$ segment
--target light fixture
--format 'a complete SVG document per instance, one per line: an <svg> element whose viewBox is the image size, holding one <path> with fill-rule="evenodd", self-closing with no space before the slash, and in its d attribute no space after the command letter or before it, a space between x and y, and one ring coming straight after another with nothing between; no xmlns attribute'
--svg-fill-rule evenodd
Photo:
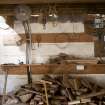
<svg viewBox="0 0 105 105"><path fill-rule="evenodd" d="M41 15L37 14L34 14L36 15L30 15L34 17L39 17Z"/></svg>
<svg viewBox="0 0 105 105"><path fill-rule="evenodd" d="M49 14L50 17L54 16L52 15L54 14Z"/></svg>
<svg viewBox="0 0 105 105"><path fill-rule="evenodd" d="M53 14L49 14L49 16L55 18L55 19L58 18L58 15L54 13Z"/></svg>

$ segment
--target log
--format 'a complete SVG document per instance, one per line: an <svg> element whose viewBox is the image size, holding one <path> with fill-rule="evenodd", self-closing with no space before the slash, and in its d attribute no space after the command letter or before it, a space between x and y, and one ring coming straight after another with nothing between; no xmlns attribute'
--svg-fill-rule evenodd
<svg viewBox="0 0 105 105"><path fill-rule="evenodd" d="M22 103L26 103L30 100L33 95L34 94L30 93L25 95L19 96L19 100L20 99Z"/></svg>
<svg viewBox="0 0 105 105"><path fill-rule="evenodd" d="M97 96L101 96L105 95L105 89L102 90L98 92L94 92L89 94L86 94L82 96L80 96L80 99L87 98L91 98Z"/></svg>
<svg viewBox="0 0 105 105"><path fill-rule="evenodd" d="M92 101L89 99L83 99L81 100L77 100L69 102L68 101L68 105L74 105L84 103L88 103Z"/></svg>

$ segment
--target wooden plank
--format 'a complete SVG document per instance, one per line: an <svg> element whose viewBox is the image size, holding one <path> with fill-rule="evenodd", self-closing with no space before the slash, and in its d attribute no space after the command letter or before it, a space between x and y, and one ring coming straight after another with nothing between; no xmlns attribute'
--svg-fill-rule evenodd
<svg viewBox="0 0 105 105"><path fill-rule="evenodd" d="M95 58L96 57L105 57L105 42L103 41L96 41L94 45Z"/></svg>
<svg viewBox="0 0 105 105"><path fill-rule="evenodd" d="M0 4L30 4L43 3L98 3L102 2L105 3L105 1L103 0L0 0Z"/></svg>
<svg viewBox="0 0 105 105"><path fill-rule="evenodd" d="M76 68L77 64L39 64L39 65L37 64L35 65L31 65L32 69L33 70L31 70L33 74L105 74L105 64L84 64L84 68L86 69L82 70L76 70ZM26 67L29 65L20 65L18 66L11 66L13 67L9 66L6 66L5 69L7 69L9 74L14 75L22 75L26 74Z"/></svg>
<svg viewBox="0 0 105 105"><path fill-rule="evenodd" d="M82 14L82 17L84 13L89 14L100 14L98 13L104 14L105 12L105 3L95 3L94 5L92 4L88 4L84 3L86 4L78 3L73 3L75 4L71 3L73 4L65 3L58 3L60 4L56 4L57 12L59 16L72 15L70 14L77 13L75 14L79 13ZM15 6L17 5L11 4L10 5L6 3L7 4L0 4L0 15L7 16L7 15L9 16L13 15L11 16L15 16L15 11L13 10L17 7ZM40 8L42 11L44 7L45 10L48 10L49 9L49 5L47 4L35 4L31 3L33 4L29 4L29 8L30 7L32 11L32 15L39 14L40 12ZM50 6L53 6L53 4L50 4ZM19 1L18 3L20 3Z"/></svg>
<svg viewBox="0 0 105 105"><path fill-rule="evenodd" d="M88 34L94 35L92 34L96 31L93 26L94 22L95 16L89 15L87 15L87 19L86 17L84 22L85 32Z"/></svg>
<svg viewBox="0 0 105 105"><path fill-rule="evenodd" d="M12 16L6 16L6 23L12 28L14 28L14 17Z"/></svg>
<svg viewBox="0 0 105 105"><path fill-rule="evenodd" d="M73 34L71 33L42 33L44 34L34 33L36 34L32 34L32 42L35 43L57 43L72 42L94 42L95 41L95 37L84 33ZM26 39L24 34L20 34L20 36L21 36L24 43L25 43Z"/></svg>

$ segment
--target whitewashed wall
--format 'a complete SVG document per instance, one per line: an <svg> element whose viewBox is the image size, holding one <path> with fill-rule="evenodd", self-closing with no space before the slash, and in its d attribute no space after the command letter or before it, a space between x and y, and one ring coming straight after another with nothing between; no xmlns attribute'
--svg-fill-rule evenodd
<svg viewBox="0 0 105 105"><path fill-rule="evenodd" d="M84 24L81 22L75 23L71 23L69 20L68 22L62 23L56 23L58 24L54 27L52 23L50 22L49 21L46 25L46 29L43 29L43 25L38 23L34 24L36 23L31 24L32 33L69 33L73 32L78 33L84 32ZM24 29L22 25L19 21L15 21L15 23L14 27L16 32L20 33L24 33ZM20 30L21 28L21 32Z"/></svg>
<svg viewBox="0 0 105 105"><path fill-rule="evenodd" d="M67 48L63 49L58 48L54 43L48 44L49 43L44 44L42 42L39 48L36 45L35 50L32 50L32 58L33 56L32 62L35 63L44 63L50 56L55 55L56 55L62 52L64 53L71 54L84 57L93 57L94 55L94 43L65 43L68 44ZM4 41L4 36L1 31L0 38L0 63L19 63L19 60L24 62L25 64L25 45L20 46L11 45L13 46L5 46ZM84 24L79 22L80 23L76 23L72 24L69 22L67 23L60 23L56 26L58 27L53 27L51 23L48 23L46 27L46 30L43 30L43 28L41 24L31 24L33 34L34 33L65 33L76 32L74 33L84 32ZM27 76L9 76L8 82L7 89L8 92L15 89L20 85L27 82L26 77ZM18 22L16 22L14 27L17 33L24 33L24 31L22 25ZM4 81L3 80L3 76L0 76L0 92L2 92L3 85ZM35 77L37 76L34 76L35 79L38 79L41 76L38 76L38 78ZM64 46L63 44L59 43L60 46ZM10 37L8 36L12 34L7 35L8 39ZM18 37L16 34L14 35ZM6 33L5 36L6 37ZM74 27L76 28L73 28Z"/></svg>

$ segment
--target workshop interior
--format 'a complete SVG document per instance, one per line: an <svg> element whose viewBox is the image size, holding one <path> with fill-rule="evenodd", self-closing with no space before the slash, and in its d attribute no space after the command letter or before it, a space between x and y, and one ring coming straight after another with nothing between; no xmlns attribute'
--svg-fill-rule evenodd
<svg viewBox="0 0 105 105"><path fill-rule="evenodd" d="M20 0L0 0L0 105L105 105L105 0Z"/></svg>

